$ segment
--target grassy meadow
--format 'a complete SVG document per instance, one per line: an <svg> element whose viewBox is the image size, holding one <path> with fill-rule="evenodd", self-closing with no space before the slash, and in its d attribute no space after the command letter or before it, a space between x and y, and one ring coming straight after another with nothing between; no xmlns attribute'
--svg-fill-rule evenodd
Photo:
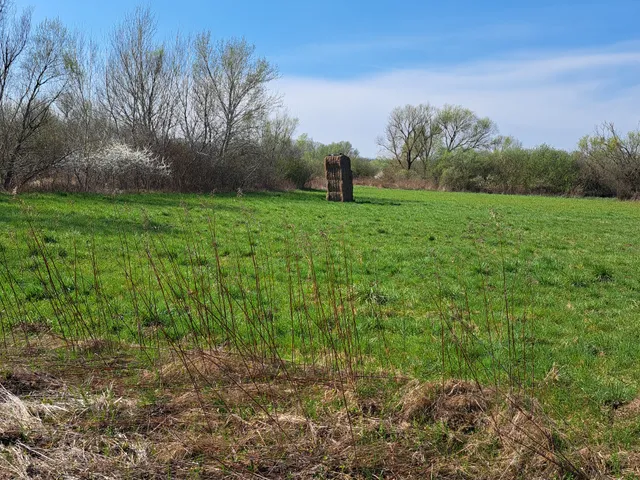
<svg viewBox="0 0 640 480"><path fill-rule="evenodd" d="M609 455L608 472L624 471L617 452L639 449L640 420L615 421L617 411L635 403L640 386L640 204L606 199L578 199L391 190L357 187L355 204L327 203L321 191L202 196L166 194L120 195L29 194L13 197L0 195L0 320L6 353L36 343L43 330L56 339L56 348L78 358L88 358L81 347L88 341L107 341L132 346L132 356L147 368L161 356L161 345L168 345L173 355L220 349L312 368L348 372L370 379L356 390L366 396L388 387L381 376L436 383L460 379L526 392L541 401L570 444L604 446ZM382 411L399 410L395 391L390 392ZM308 418L317 418L319 406L309 400L302 408ZM11 358L31 362L22 349Z"/></svg>

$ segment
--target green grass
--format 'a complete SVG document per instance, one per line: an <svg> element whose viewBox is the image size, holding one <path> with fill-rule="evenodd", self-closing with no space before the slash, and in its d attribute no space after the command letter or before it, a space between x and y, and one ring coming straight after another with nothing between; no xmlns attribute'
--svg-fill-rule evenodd
<svg viewBox="0 0 640 480"><path fill-rule="evenodd" d="M143 265L144 245L151 245L158 259L192 272L194 263L188 249L199 248L195 267L204 272L216 269L211 230L214 223L220 260L230 268L238 264L240 271L251 272L252 250L257 251L263 270L271 272L269 287L274 335L284 340L290 334L286 258L313 253L320 281L332 275L324 260L327 254L349 263L358 331L363 353L379 367L427 379L438 379L442 371L440 339L443 315L455 315L456 305L481 326L487 310L496 313L498 328L505 328L498 314L504 311L505 297L515 319L527 318L525 340L538 383L553 369L559 374L547 396L567 420L578 428L583 417L597 415L637 396L640 384L640 203L601 199L578 199L388 190L355 188L356 204L326 203L323 192L255 193L240 197L154 194L121 196L36 194L0 198L0 257L5 256L5 269L17 279L19 306L30 321L50 321L54 318L49 293L37 276L46 267L37 247L29 240L31 228L36 231L48 255L58 263L70 298L83 298L88 308L100 299L109 301L119 318L108 320L115 335L134 338L136 326L123 327L134 315L124 276L123 238L133 246L133 257ZM161 295L149 274L146 279L159 308L145 313L146 327L175 321L162 305ZM486 349L470 344L468 352L484 366L492 363ZM96 296L93 266L99 271L102 296ZM241 303L242 288L230 293ZM0 295L11 296L6 280ZM455 365L446 370L455 375ZM91 251L97 259L92 267ZM303 277L311 273L305 265ZM186 332L178 328L177 338Z"/></svg>

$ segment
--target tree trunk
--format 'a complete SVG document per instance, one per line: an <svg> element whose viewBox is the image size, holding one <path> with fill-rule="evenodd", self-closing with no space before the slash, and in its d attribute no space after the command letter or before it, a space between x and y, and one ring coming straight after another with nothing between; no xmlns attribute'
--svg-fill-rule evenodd
<svg viewBox="0 0 640 480"><path fill-rule="evenodd" d="M9 191L13 180L14 175L15 163L15 157L11 156L9 160L7 169L3 183L3 188L5 191Z"/></svg>

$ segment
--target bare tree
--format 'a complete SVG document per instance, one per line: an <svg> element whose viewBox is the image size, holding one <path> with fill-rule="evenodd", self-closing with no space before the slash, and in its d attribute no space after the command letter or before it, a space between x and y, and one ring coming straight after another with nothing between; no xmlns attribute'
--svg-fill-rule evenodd
<svg viewBox="0 0 640 480"><path fill-rule="evenodd" d="M247 43L244 39L213 42L209 32L198 35L195 43L196 57L194 72L195 111L200 125L199 131L204 144L210 146L215 144L218 156L224 159L234 150L241 150L258 134L260 126L269 113L279 104L279 98L269 93L266 85L278 77L277 71L266 59L256 57L254 46Z"/></svg>
<svg viewBox="0 0 640 480"><path fill-rule="evenodd" d="M0 136L0 179L5 190L10 188L13 178L16 158L12 158L15 147L14 141L16 136L19 112L16 105L17 87L14 83L16 72L20 58L26 50L31 29L31 11L24 11L17 19L13 13L13 7L7 0L0 0L0 7Z"/></svg>
<svg viewBox="0 0 640 480"><path fill-rule="evenodd" d="M177 101L178 71L174 52L165 44L155 42L156 28L156 21L149 8L137 8L134 13L126 17L124 21L113 33L111 39L111 50L106 64L104 98L105 106L119 131L126 136L128 141L139 147L146 147L157 143L166 144L175 126Z"/></svg>
<svg viewBox="0 0 640 480"><path fill-rule="evenodd" d="M593 135L584 137L579 144L580 158L588 173L598 181L613 190L619 198L632 198L640 195L640 130L632 131L625 136L620 135L613 123L605 123L596 129Z"/></svg>
<svg viewBox="0 0 640 480"><path fill-rule="evenodd" d="M390 114L384 135L378 138L378 145L394 159L402 167L410 170L415 163L421 160L427 162L434 150L440 132L435 119L435 109L428 104L421 104L417 106L409 105L395 108Z"/></svg>
<svg viewBox="0 0 640 480"><path fill-rule="evenodd" d="M492 140L497 133L497 126L488 118L479 118L475 113L468 109L459 106L445 105L440 111L438 121L440 125L445 151L450 152L460 150L485 149L490 148Z"/></svg>
<svg viewBox="0 0 640 480"><path fill-rule="evenodd" d="M212 141L205 134L202 129L207 122L201 119L210 110L208 98L197 80L194 67L196 59L194 52L194 41L190 38L182 38L177 45L177 49L182 54L176 57L178 73L177 93L179 101L178 114L178 121L181 137L185 139L192 149L198 150L201 145ZM201 94L206 96L200 99Z"/></svg>
<svg viewBox="0 0 640 480"><path fill-rule="evenodd" d="M27 46L31 29L31 11L25 10L17 19L12 13L12 5L6 0L0 0L0 91L0 107L6 104L10 86L10 81L15 74L15 65Z"/></svg>
<svg viewBox="0 0 640 480"><path fill-rule="evenodd" d="M42 149L38 142L57 139L50 136L57 125L53 109L54 104L66 87L68 78L68 58L69 37L65 28L57 21L43 21L32 33L30 12L26 11L16 17L9 3L4 1L0 5L0 63L0 179L5 190L16 189L63 160L69 154L61 148Z"/></svg>
<svg viewBox="0 0 640 480"><path fill-rule="evenodd" d="M422 106L422 124L417 133L417 144L418 156L423 166L423 175L426 178L430 170L432 170L437 159L438 151L442 141L442 130L438 120L439 113L437 109L428 104Z"/></svg>
<svg viewBox="0 0 640 480"><path fill-rule="evenodd" d="M77 34L73 39L73 47L69 60L69 81L67 87L56 103L61 119L64 123L64 135L68 148L71 152L69 161L65 163L66 171L72 174L75 183L85 190L89 188L92 165L88 159L95 158L96 153L104 149L109 143L114 133L106 111L102 108L99 95L101 86L100 82L103 65L97 44Z"/></svg>
<svg viewBox="0 0 640 480"><path fill-rule="evenodd" d="M291 117L285 112L279 112L272 118L268 119L264 122L261 130L260 141L261 151L266 158L272 159L274 163L278 159L289 154L294 144L293 136L298 126L298 119Z"/></svg>

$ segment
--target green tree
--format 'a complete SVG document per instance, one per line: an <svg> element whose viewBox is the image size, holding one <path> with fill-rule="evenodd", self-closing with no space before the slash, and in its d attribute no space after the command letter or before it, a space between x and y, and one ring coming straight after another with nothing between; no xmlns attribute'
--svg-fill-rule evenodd
<svg viewBox="0 0 640 480"><path fill-rule="evenodd" d="M460 106L446 105L439 111L438 120L441 130L443 144L446 151L451 152L459 150L489 149L497 133L497 127L493 121L486 117L482 118L478 117L474 112Z"/></svg>

